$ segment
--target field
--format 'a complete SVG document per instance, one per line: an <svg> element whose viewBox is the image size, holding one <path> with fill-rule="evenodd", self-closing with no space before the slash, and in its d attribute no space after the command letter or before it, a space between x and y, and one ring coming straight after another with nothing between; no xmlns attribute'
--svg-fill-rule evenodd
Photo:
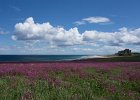
<svg viewBox="0 0 140 100"><path fill-rule="evenodd" d="M113 56L115 57L107 56L110 58L101 58L91 59L93 58L89 59L85 59L81 62L87 62L85 61L90 62L90 61L93 62L140 62L140 56L138 55L134 56ZM80 60L79 60L80 62L82 61Z"/></svg>
<svg viewBox="0 0 140 100"><path fill-rule="evenodd" d="M80 62L64 62L32 63L0 63L0 100L140 100L140 62L90 62L86 63L82 62L78 61Z"/></svg>

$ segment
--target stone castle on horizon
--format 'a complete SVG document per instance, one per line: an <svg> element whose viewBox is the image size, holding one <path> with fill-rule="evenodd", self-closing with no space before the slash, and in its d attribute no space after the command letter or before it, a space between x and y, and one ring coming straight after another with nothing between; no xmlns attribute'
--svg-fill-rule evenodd
<svg viewBox="0 0 140 100"><path fill-rule="evenodd" d="M131 50L129 49L124 49L126 50L118 51L118 53L116 53L116 55L121 56L131 56L132 54Z"/></svg>

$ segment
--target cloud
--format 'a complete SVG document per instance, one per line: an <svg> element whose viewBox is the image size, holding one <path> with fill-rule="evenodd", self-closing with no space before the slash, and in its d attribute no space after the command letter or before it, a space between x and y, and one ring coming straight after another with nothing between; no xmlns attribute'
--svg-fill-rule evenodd
<svg viewBox="0 0 140 100"><path fill-rule="evenodd" d="M71 29L67 30L62 27L56 27L52 26L49 22L41 23L43 24L37 23L35 23L32 17L30 17L26 19L25 22L21 23L17 23L15 26L15 32L12 36L12 39L15 40L30 41L45 41L46 45L57 46L64 47L64 46L83 45L87 45L91 44L98 45L117 46L128 45L140 45L140 28L135 29L131 30L126 28L126 27L121 28L117 31L113 32L105 32L94 30L87 30L82 33L80 33L76 27Z"/></svg>
<svg viewBox="0 0 140 100"><path fill-rule="evenodd" d="M126 47L118 46L111 46L105 45L98 48L95 48L97 54L106 54L104 53L108 54L112 54L117 52L118 51L126 49L124 48ZM130 49L132 50L131 47Z"/></svg>
<svg viewBox="0 0 140 100"><path fill-rule="evenodd" d="M10 8L18 12L22 11L21 10L20 8L13 5L9 5L9 9Z"/></svg>
<svg viewBox="0 0 140 100"><path fill-rule="evenodd" d="M85 18L81 20L86 21L90 23L101 23L110 22L110 19L105 17L87 17L89 18Z"/></svg>
<svg viewBox="0 0 140 100"><path fill-rule="evenodd" d="M15 26L15 33L12 37L13 40L44 40L48 42L49 44L60 45L72 45L81 44L82 42L82 37L77 28L72 28L68 30L66 30L62 27L55 27L53 26L48 22L40 24L39 23L35 23L32 17L30 17L26 19L24 23L17 23Z"/></svg>
<svg viewBox="0 0 140 100"><path fill-rule="evenodd" d="M120 28L119 31L115 32L101 32L94 30L90 31L86 31L83 33L83 37L84 41L88 41L99 42L110 45L119 45L117 46L127 44L131 45L129 44L135 45L133 44L137 45L135 44L140 44L140 28L132 30L128 30L128 29L124 27L125 28Z"/></svg>
<svg viewBox="0 0 140 100"><path fill-rule="evenodd" d="M3 30L5 29L0 28L0 35L5 34L9 33L8 32L8 31Z"/></svg>
<svg viewBox="0 0 140 100"><path fill-rule="evenodd" d="M87 23L84 21L77 21L73 23L77 25L83 25Z"/></svg>
<svg viewBox="0 0 140 100"><path fill-rule="evenodd" d="M74 49L73 47L73 50L78 51L93 51L93 49L89 48L79 48L75 47Z"/></svg>
<svg viewBox="0 0 140 100"><path fill-rule="evenodd" d="M86 18L81 19L83 20L77 21L74 23L77 25L82 25L88 23L97 24L101 23L99 24L103 25L101 24L106 25L103 23L111 23L110 19L105 17L88 17Z"/></svg>

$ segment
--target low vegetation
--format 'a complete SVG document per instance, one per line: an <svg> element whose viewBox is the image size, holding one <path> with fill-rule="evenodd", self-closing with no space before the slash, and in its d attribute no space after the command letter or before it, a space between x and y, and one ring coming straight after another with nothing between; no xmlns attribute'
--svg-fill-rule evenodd
<svg viewBox="0 0 140 100"><path fill-rule="evenodd" d="M104 62L84 63L76 62L78 63L67 62L63 62L59 63L57 62L55 63L6 63L0 64L0 99L3 100L139 100L140 98L140 62Z"/></svg>

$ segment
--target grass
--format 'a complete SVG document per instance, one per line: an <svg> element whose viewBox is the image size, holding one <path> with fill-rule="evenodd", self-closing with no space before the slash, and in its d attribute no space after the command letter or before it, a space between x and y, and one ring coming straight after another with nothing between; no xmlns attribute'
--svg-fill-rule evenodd
<svg viewBox="0 0 140 100"><path fill-rule="evenodd" d="M38 77L36 78L29 78L24 75L18 75L20 74L14 75L4 75L0 77L0 100L132 100L132 99L136 100L140 99L140 81L138 80L129 80L124 78L120 79L119 77L123 74L124 68L119 67L115 67L111 69L100 69L92 67L83 67L85 68L80 68L78 71L76 70L71 69L71 71L60 70L56 71L51 70L48 74L48 78L46 79ZM132 68L131 70L136 70Z"/></svg>
<svg viewBox="0 0 140 100"><path fill-rule="evenodd" d="M105 58L97 58L93 60L94 59L90 59L93 61L100 62L133 62L131 61L135 62L139 62L140 60L140 56L115 56L117 57ZM88 60L90 60L89 58Z"/></svg>

